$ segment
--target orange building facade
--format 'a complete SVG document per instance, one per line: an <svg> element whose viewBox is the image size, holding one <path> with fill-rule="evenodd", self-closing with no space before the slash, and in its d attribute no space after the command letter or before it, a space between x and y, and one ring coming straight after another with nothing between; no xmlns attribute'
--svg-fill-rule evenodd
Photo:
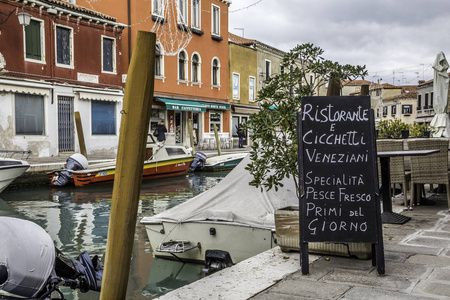
<svg viewBox="0 0 450 300"><path fill-rule="evenodd" d="M189 32L192 40L175 55L169 55L169 47L161 41L157 43L157 49L155 73L155 89L150 128L151 133L158 122L164 121L168 130L167 143L190 145L189 141L188 124L192 121L194 132L194 141L196 145L204 144L214 138L214 124L218 130L220 138L229 139L231 119L230 114L230 104L228 98L229 71L228 66L228 9L231 1L223 0L113 0L92 2L83 0L78 0L77 4L114 17L121 23L127 26L123 32L121 44L122 50L121 63L123 72L122 83L126 83L126 74L138 31L154 31L156 22L160 25L156 32L158 42L160 36L167 34L171 22L170 11L176 10L175 18L177 35L185 37L185 31ZM175 38L176 42L181 38Z"/></svg>

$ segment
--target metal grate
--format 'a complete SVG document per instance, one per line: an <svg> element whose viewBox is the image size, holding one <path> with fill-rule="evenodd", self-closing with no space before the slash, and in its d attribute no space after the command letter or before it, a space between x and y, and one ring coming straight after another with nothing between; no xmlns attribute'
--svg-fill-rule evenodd
<svg viewBox="0 0 450 300"><path fill-rule="evenodd" d="M73 97L63 96L58 96L58 142L59 152L74 152L74 120Z"/></svg>

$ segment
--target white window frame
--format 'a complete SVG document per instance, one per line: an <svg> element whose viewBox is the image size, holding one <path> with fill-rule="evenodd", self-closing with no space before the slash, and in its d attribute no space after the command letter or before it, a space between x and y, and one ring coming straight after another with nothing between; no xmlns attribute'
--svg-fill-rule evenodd
<svg viewBox="0 0 450 300"><path fill-rule="evenodd" d="M163 81L165 80L164 63L164 49L162 45L161 45L158 41L157 44L160 50L160 74L158 75L155 74L155 78L158 79L162 79Z"/></svg>
<svg viewBox="0 0 450 300"><path fill-rule="evenodd" d="M188 84L189 83L188 74L189 74L188 71L189 59L188 54L186 50L181 50L178 55L177 58L177 80L178 84L180 83L184 83ZM184 67L184 72L185 78L181 79L179 75L180 65L180 61L179 56L182 51L185 55L185 59L183 69Z"/></svg>
<svg viewBox="0 0 450 300"><path fill-rule="evenodd" d="M235 100L240 100L240 75L241 74L234 72L232 74L232 99ZM235 78L237 78L237 87L236 89L235 82Z"/></svg>
<svg viewBox="0 0 450 300"><path fill-rule="evenodd" d="M223 132L223 128L222 124L223 116L222 111L210 110L209 113L209 124L210 132L214 132L212 124L218 124L219 126L219 128L218 133L219 133ZM211 114L216 114L216 113L220 115L220 121L212 121L211 118Z"/></svg>
<svg viewBox="0 0 450 300"><path fill-rule="evenodd" d="M265 80L268 80L270 78L271 74L271 61L266 59L265 60L264 64L265 76ZM267 68L267 63L269 63L269 67L267 71Z"/></svg>
<svg viewBox="0 0 450 300"><path fill-rule="evenodd" d="M216 5L212 4L211 11L211 34L215 36L220 36L221 29L220 26L220 7ZM215 10L216 8L217 10L217 11ZM217 16L217 18L214 17ZM213 21L217 20L216 21L216 22ZM217 31L214 30L217 29Z"/></svg>
<svg viewBox="0 0 450 300"><path fill-rule="evenodd" d="M45 47L45 24L43 20L41 19L36 18L32 17L31 20L37 21L40 22L40 31L41 51L41 58L40 60L29 58L26 57L26 35L25 26L21 26L23 27L23 42L24 60L30 62L45 64L46 64L46 59L45 52L46 54Z"/></svg>
<svg viewBox="0 0 450 300"><path fill-rule="evenodd" d="M166 0L152 0L152 15L164 18L164 1ZM158 3L160 8L158 12L156 6L155 8L155 3Z"/></svg>
<svg viewBox="0 0 450 300"><path fill-rule="evenodd" d="M73 28L68 26L58 24L54 27L55 47L55 65L58 67L69 68L73 69L74 67L74 45L73 32ZM57 61L57 40L56 42L57 36L57 29L58 27L68 29L70 30L70 62L68 65L59 63Z"/></svg>
<svg viewBox="0 0 450 300"><path fill-rule="evenodd" d="M117 74L117 61L116 54L117 40L114 38L104 35L102 35L101 38L101 71L102 73L111 74ZM108 39L113 41L112 59L113 67L113 71L105 71L104 69L103 60L104 52L103 45L103 41L104 39Z"/></svg>
<svg viewBox="0 0 450 300"><path fill-rule="evenodd" d="M199 53L194 51L191 57L191 85L200 85L202 84L201 75L201 57ZM197 76L198 81L194 81L194 68L193 61L194 55L197 55L198 59L198 65Z"/></svg>
<svg viewBox="0 0 450 300"><path fill-rule="evenodd" d="M211 87L214 88L219 88L220 90L220 75L221 65L220 61L218 57L213 57L213 58L211 62ZM218 63L217 76L217 81L215 85L214 83L214 62L216 59Z"/></svg>
<svg viewBox="0 0 450 300"><path fill-rule="evenodd" d="M177 18L179 24L187 25L188 23L189 18L188 17L188 0L176 0L178 5ZM183 11L184 11L184 15L180 13Z"/></svg>
<svg viewBox="0 0 450 300"><path fill-rule="evenodd" d="M256 97L255 92L256 94L256 78L253 76L249 76L249 102L254 102L256 101ZM253 80L253 89L252 91L251 86L250 84L251 80Z"/></svg>
<svg viewBox="0 0 450 300"><path fill-rule="evenodd" d="M192 28L201 29L201 11L202 13L201 6L201 0L191 0L191 26ZM197 18L194 18L195 16L196 15L194 9L195 11L194 1L198 1L197 14ZM195 24L196 23L198 24Z"/></svg>

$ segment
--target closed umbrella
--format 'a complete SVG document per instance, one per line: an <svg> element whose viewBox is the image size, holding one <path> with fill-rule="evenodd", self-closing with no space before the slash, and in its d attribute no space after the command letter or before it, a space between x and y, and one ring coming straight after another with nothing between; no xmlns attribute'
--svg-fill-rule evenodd
<svg viewBox="0 0 450 300"><path fill-rule="evenodd" d="M449 76L446 70L450 67L448 61L447 61L443 52L437 53L437 55L432 67L433 67L434 71L434 80L433 87L434 101L434 105L435 115L430 124L435 130L432 137L442 137L440 136L448 137L450 134L450 122L449 117L446 112L448 99Z"/></svg>

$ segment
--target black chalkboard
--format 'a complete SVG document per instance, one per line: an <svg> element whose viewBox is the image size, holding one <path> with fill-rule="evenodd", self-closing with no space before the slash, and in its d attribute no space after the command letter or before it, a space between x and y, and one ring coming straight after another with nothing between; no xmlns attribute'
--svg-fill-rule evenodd
<svg viewBox="0 0 450 300"><path fill-rule="evenodd" d="M301 187L300 210L301 240L305 242L347 242L376 243L379 239L377 215L379 211L379 201L376 196L377 189L376 180L377 173L373 126L374 121L371 113L370 100L369 96L347 97L302 97L302 109L299 115L299 171Z"/></svg>
<svg viewBox="0 0 450 300"><path fill-rule="evenodd" d="M303 97L301 111L297 114L298 136L298 152L300 195L299 199L300 221L300 242L302 273L309 274L308 242L372 243L372 265L377 267L379 275L385 273L380 201L377 195L377 174L374 118L369 96L333 97Z"/></svg>

